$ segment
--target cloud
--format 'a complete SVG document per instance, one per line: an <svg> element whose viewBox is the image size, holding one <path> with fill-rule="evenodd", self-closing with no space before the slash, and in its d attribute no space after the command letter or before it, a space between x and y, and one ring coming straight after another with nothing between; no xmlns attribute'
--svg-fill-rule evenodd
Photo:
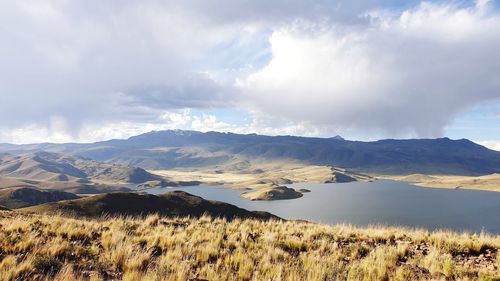
<svg viewBox="0 0 500 281"><path fill-rule="evenodd" d="M2 2L0 9L0 84L2 107L0 114L4 126L20 126L36 121L48 124L52 115L63 116L72 126L77 128L87 121L99 121L103 119L119 121L141 121L134 118L156 118L158 108L167 109L214 106L220 99L229 100L210 77L203 75L203 61L210 54L211 48L243 36L242 25L227 25L208 22L204 19L186 15L187 11L179 11L160 1L135 2L131 1L119 2L111 1L97 6L85 1L55 1L34 1Z"/></svg>
<svg viewBox="0 0 500 281"><path fill-rule="evenodd" d="M500 151L500 141L496 140L498 141L477 141L477 143L486 147L493 150Z"/></svg>
<svg viewBox="0 0 500 281"><path fill-rule="evenodd" d="M213 131L230 132L244 134L255 133L269 135L288 135L321 136L321 130L302 123L279 123L271 122L252 116L249 121L241 124L234 124L218 119L218 117L212 114L192 114L189 109L164 112L156 120L146 122L136 121L132 122L126 121L120 121L116 122L105 121L100 123L88 122L81 125L76 137L68 133L68 125L65 119L61 117L52 117L50 123L44 127L37 124L31 124L17 128L11 129L0 129L0 139L5 142L12 143L38 143L43 142L62 143L76 141L93 142L112 139L123 139L133 136L156 130L186 129L204 132Z"/></svg>
<svg viewBox="0 0 500 281"><path fill-rule="evenodd" d="M439 4L423 3L414 8L395 14L390 11L376 11L367 14L372 23L367 26L347 26L305 21L299 21L275 31L271 37L272 59L267 65L258 71L238 80L237 84L255 109L270 114L316 125L329 125L334 128L346 128L369 131L384 131L389 135L432 137L441 136L444 126L465 109L481 102L500 98L500 62L497 58L500 45L500 16L482 1L472 7L459 7L452 4Z"/></svg>
<svg viewBox="0 0 500 281"><path fill-rule="evenodd" d="M0 90L2 101L0 116L5 125L22 126L34 121L48 123L51 115L64 116L73 127L79 127L84 121L108 119L133 121L139 107L144 109L142 115L150 108L214 107L230 101L232 97L224 88L232 88L227 85L220 86L216 78L202 73L219 72L226 67L241 67L256 63L237 59L244 53L249 60L263 52L262 45L267 45L267 36L277 24L299 17L311 18L324 16L337 10L349 15L351 7L338 8L327 1L276 1L271 4L264 0L252 1L237 0L229 2L220 0L202 1L111 1L97 4L86 1L8 1L0 3ZM131 108L132 114L128 114L125 108ZM149 116L155 118L155 110Z"/></svg>
<svg viewBox="0 0 500 281"><path fill-rule="evenodd" d="M241 0L107 1L97 5L88 1L2 1L0 8L0 141L86 141L115 137L124 137L151 129L174 128L202 128L275 134L325 135L346 132L365 132L370 135L395 136L399 135L438 136L445 125L463 110L485 100L498 99L500 63L496 50L500 47L499 16L488 1L479 1L474 5L420 3L416 1L350 1L304 0L249 1ZM232 124L220 120L219 116L184 113L186 107L209 112L231 108L250 113L253 118L246 124Z"/></svg>
<svg viewBox="0 0 500 281"><path fill-rule="evenodd" d="M252 116L250 121L243 124L232 124L219 120L215 115L207 114L203 114L200 116L193 116L191 124L191 129L203 132L213 131L228 132L244 134L249 134L254 133L266 135L290 135L313 136L321 136L321 129L307 125L309 124L299 123L268 122L270 121L265 119L260 119L256 116Z"/></svg>
<svg viewBox="0 0 500 281"><path fill-rule="evenodd" d="M155 130L182 129L187 129L191 128L192 117L189 109L181 109L183 110L165 111L159 115L155 120L148 120L146 121L136 120L132 122L128 121L112 121L104 120L100 122L83 122L76 134L76 136L72 134L67 121L61 116L50 117L50 122L46 125L42 125L33 123L16 128L7 128L0 129L0 140L10 143L32 143L47 142L60 143L76 141L92 142L113 139L122 139L148 132Z"/></svg>

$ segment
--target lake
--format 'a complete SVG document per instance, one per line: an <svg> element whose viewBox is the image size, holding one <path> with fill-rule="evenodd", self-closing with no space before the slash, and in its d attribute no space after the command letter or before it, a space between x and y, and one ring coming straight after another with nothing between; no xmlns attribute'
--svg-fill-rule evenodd
<svg viewBox="0 0 500 281"><path fill-rule="evenodd" d="M378 180L373 182L363 182L320 184L294 184L288 186L295 188L306 188L312 191L299 199L270 201L251 201L238 196L244 191L206 185L174 188L157 188L146 190L152 194L159 194L174 190L182 190L206 199L226 202L250 210L267 211L286 219L301 219L328 224L347 223L360 226L372 224L397 225L430 229L449 229L460 231L479 232L483 230L493 233L500 234L500 193L483 191L439 189L417 187L407 183L388 180Z"/></svg>

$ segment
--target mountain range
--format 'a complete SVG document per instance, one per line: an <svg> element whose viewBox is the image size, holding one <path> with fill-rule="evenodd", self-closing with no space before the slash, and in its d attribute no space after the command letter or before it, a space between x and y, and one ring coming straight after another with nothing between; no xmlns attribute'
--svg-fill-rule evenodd
<svg viewBox="0 0 500 281"><path fill-rule="evenodd" d="M453 140L448 138L426 139L408 139L404 140L390 139L368 142L344 140L342 137L324 138L289 136L268 136L252 134L241 134L214 132L201 133L196 131L168 130L151 132L121 140L111 140L93 143L81 143L54 144L50 143L23 145L0 144L0 152L19 154L46 151L76 155L94 160L138 167L145 169L199 168L211 167L232 170L243 170L249 168L256 161L295 161L315 165L328 165L365 173L402 175L419 173L426 174L476 175L500 173L500 152L492 150L466 139Z"/></svg>

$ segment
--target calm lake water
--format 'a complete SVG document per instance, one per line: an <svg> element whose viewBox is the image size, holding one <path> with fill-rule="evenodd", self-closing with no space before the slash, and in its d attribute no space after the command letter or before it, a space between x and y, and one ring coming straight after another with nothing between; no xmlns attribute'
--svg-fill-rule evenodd
<svg viewBox="0 0 500 281"><path fill-rule="evenodd" d="M301 219L329 224L346 223L362 226L372 224L399 225L432 229L451 229L459 231L479 232L483 230L496 234L500 234L500 193L480 191L436 189L417 187L406 183L387 180L379 180L368 183L362 182L326 184L294 184L289 186L295 188L307 188L313 192L303 194L302 198L290 200L266 201L251 201L239 197L241 191L211 186L198 186L174 188L157 188L146 191L152 194L159 194L174 190L182 190L206 199L226 202L250 210L267 211L286 219Z"/></svg>

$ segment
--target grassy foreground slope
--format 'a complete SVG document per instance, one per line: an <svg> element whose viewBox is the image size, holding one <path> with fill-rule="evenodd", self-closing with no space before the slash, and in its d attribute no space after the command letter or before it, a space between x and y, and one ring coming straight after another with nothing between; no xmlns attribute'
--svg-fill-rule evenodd
<svg viewBox="0 0 500 281"><path fill-rule="evenodd" d="M198 219L182 218L163 218L152 214L145 219L125 218L108 218L81 220L58 216L37 215L13 212L0 212L0 275L3 280L219 280L464 280L499 280L500 259L498 255L500 236L473 235L382 227L360 228L345 225L329 226L300 222L267 220L227 220L202 217Z"/></svg>

